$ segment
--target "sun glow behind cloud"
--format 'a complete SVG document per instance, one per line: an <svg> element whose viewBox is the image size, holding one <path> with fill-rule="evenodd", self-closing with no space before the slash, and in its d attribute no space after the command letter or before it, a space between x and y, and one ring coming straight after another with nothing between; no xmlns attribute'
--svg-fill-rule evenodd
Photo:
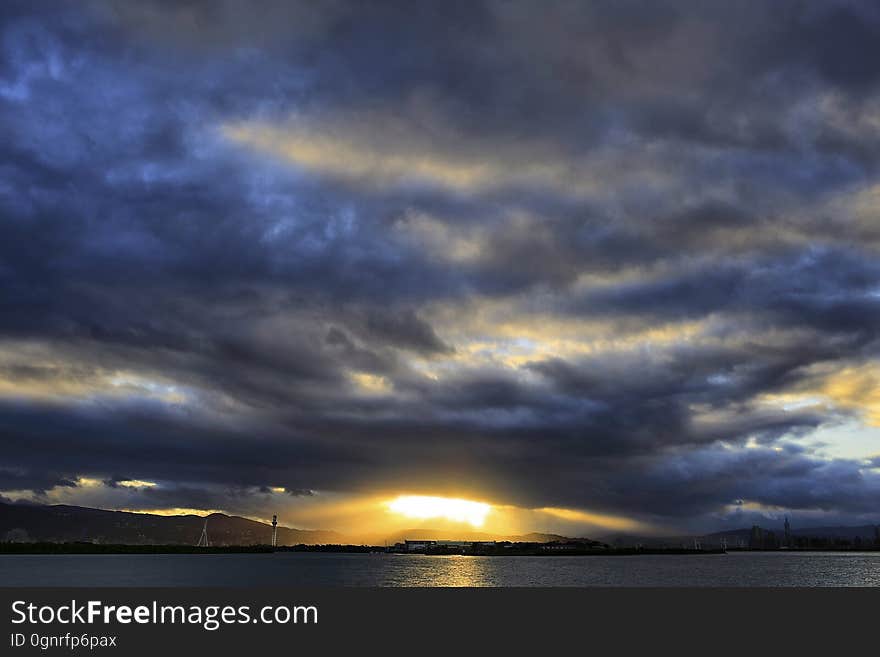
<svg viewBox="0 0 880 657"><path fill-rule="evenodd" d="M466 497L444 496L440 490L434 495L387 490L370 494L345 494L318 491L306 496L287 496L285 488L278 486L266 487L274 494L271 499L258 492L259 499L248 507L232 509L209 503L202 507L187 505L162 507L156 504L148 491L165 487L167 483L133 479L116 481L88 476L78 476L75 487L59 486L47 491L45 501L54 504L82 504L105 509L170 516L221 513L240 516L267 523L276 512L282 525L302 529L339 531L338 541L377 545L406 538L417 538L424 535L457 540L479 540L487 538L507 540L533 532L553 533L571 536L603 537L610 532L634 532L655 533L657 529L637 519L583 509L556 507L532 508L504 502L487 490L461 491ZM10 499L30 499L27 491L6 493Z"/></svg>
<svg viewBox="0 0 880 657"><path fill-rule="evenodd" d="M203 509L177 507L173 508L158 508L152 509L130 508L120 508L115 510L131 513L146 514L165 516L177 516L194 515L202 517L224 512L223 510L213 509Z"/></svg>
<svg viewBox="0 0 880 657"><path fill-rule="evenodd" d="M634 531L639 530L643 531L647 528L645 524L629 518L588 512L580 510L550 507L536 509L537 512L542 513L567 521L587 526L593 526L602 527L608 530L621 531Z"/></svg>
<svg viewBox="0 0 880 657"><path fill-rule="evenodd" d="M394 513L411 518L424 519L439 518L459 522L464 522L476 527L481 527L492 508L489 504L462 499L429 496L407 495L402 495L388 502L388 509Z"/></svg>
<svg viewBox="0 0 880 657"><path fill-rule="evenodd" d="M154 482L142 480L122 480L115 483L118 484L116 485L128 488L152 488L158 485Z"/></svg>

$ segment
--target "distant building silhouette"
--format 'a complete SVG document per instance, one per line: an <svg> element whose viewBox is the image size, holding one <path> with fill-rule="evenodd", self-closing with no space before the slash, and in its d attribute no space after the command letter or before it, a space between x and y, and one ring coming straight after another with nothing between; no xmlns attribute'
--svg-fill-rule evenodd
<svg viewBox="0 0 880 657"><path fill-rule="evenodd" d="M749 543L749 549L761 549L763 546L763 530L757 525L753 525L750 532Z"/></svg>
<svg viewBox="0 0 880 657"><path fill-rule="evenodd" d="M784 523L784 546L788 548L793 547L791 534L791 530L789 520L786 515Z"/></svg>
<svg viewBox="0 0 880 657"><path fill-rule="evenodd" d="M753 525L750 533L749 544L749 549L778 549L780 545L778 538L774 532L763 529L757 525Z"/></svg>

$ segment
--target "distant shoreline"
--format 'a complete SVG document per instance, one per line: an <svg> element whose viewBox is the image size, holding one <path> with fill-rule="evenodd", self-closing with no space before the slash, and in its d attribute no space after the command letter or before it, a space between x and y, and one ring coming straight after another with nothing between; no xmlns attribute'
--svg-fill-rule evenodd
<svg viewBox="0 0 880 657"><path fill-rule="evenodd" d="M540 556L545 557L568 556L617 556L640 555L691 555L724 554L721 548L699 550L676 548L656 548L548 549L539 544L475 550L428 549L401 552L378 546L336 545L298 545L273 548L267 545L245 545L201 547L185 545L149 545L103 544L74 542L70 543L42 543L0 543L0 554L42 555L61 554L237 554L264 554L278 552L356 554L424 555L439 556L457 555L474 556Z"/></svg>
<svg viewBox="0 0 880 657"><path fill-rule="evenodd" d="M569 556L614 556L665 555L692 556L750 552L771 553L846 552L879 552L880 548L870 547L857 549L849 548L805 548L783 549L716 548L699 549L683 548L642 548L548 549L547 544L526 544L519 546L456 550L439 548L404 551L378 546L332 544L281 546L274 548L268 545L234 545L203 547L173 544L167 545L105 544L78 542L56 543L45 542L33 543L12 543L0 542L0 555L50 555L155 554L267 554L286 552L342 554L374 554L446 556L537 556L546 557Z"/></svg>
<svg viewBox="0 0 880 657"><path fill-rule="evenodd" d="M69 543L0 543L0 555L11 554L47 555L52 554L215 554L238 553L273 553L273 547L265 545L255 545L198 547L186 545L146 545L124 544L101 544L73 542Z"/></svg>

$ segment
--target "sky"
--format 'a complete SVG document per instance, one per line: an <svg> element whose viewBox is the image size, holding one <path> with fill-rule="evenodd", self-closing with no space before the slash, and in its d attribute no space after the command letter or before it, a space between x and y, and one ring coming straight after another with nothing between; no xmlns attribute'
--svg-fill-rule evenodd
<svg viewBox="0 0 880 657"><path fill-rule="evenodd" d="M171 513L220 511L302 527L362 532L414 526L480 527L491 532L555 531L572 535L700 531L793 521L793 526L879 521L880 507L880 8L872 2L518 2L40 2L3 2L0 30L0 490L1 499ZM430 503L402 495L454 498L432 516Z"/></svg>

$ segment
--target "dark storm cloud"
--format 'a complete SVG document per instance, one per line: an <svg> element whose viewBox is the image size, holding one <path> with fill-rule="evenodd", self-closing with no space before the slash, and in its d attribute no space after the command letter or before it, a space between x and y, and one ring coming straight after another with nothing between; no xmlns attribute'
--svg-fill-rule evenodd
<svg viewBox="0 0 880 657"><path fill-rule="evenodd" d="M32 490L38 495L44 495L46 491L58 487L76 487L75 481L61 474L48 471L44 468L36 466L30 469L16 468L6 468L0 469L0 484L4 490Z"/></svg>
<svg viewBox="0 0 880 657"><path fill-rule="evenodd" d="M634 313L670 317L701 317L714 312L758 312L772 315L780 325L792 324L840 333L863 332L872 339L876 338L880 311L880 297L870 294L880 282L880 270L871 254L849 249L845 250L805 248L767 258L733 259L727 262L699 262L683 266L670 276L647 282L620 286L612 290L595 294L583 300L580 309L584 312Z"/></svg>
<svg viewBox="0 0 880 657"><path fill-rule="evenodd" d="M641 477L625 485L623 481L612 481L613 489L623 491L616 502L636 511L640 500L649 497L657 498L657 512L661 515L678 516L683 519L699 517L743 500L750 502L758 500L765 506L786 509L806 509L824 512L843 512L852 517L869 517L874 512L872 498L876 496L880 482L877 476L860 472L856 463L822 461L791 450L774 451L763 447L732 453L710 449L697 451L685 456L675 456L663 465L649 464Z"/></svg>
<svg viewBox="0 0 880 657"><path fill-rule="evenodd" d="M495 2L409 3L94 3L81 6L8 2L3 9L0 55L0 347L1 491L72 489L80 476L97 477L139 509L166 506L247 510L272 486L296 494L482 482L489 494L527 506L568 506L656 519L711 518L739 499L766 506L864 514L878 486L874 472L855 460L820 458L796 442L814 430L858 416L858 408L768 407L766 397L817 387L817 373L875 361L880 327L880 234L872 194L880 142L877 114L880 16L870 3L559 3ZM511 366L502 347L481 361L479 345L497 338L492 321L474 327L482 304L506 307L498 322L532 323L553 344L555 320L605 323L592 354L540 354ZM644 347L631 335L684 322L699 323L700 333ZM118 484L129 479L162 482L134 492ZM637 341L627 348L600 346L616 339Z"/></svg>

